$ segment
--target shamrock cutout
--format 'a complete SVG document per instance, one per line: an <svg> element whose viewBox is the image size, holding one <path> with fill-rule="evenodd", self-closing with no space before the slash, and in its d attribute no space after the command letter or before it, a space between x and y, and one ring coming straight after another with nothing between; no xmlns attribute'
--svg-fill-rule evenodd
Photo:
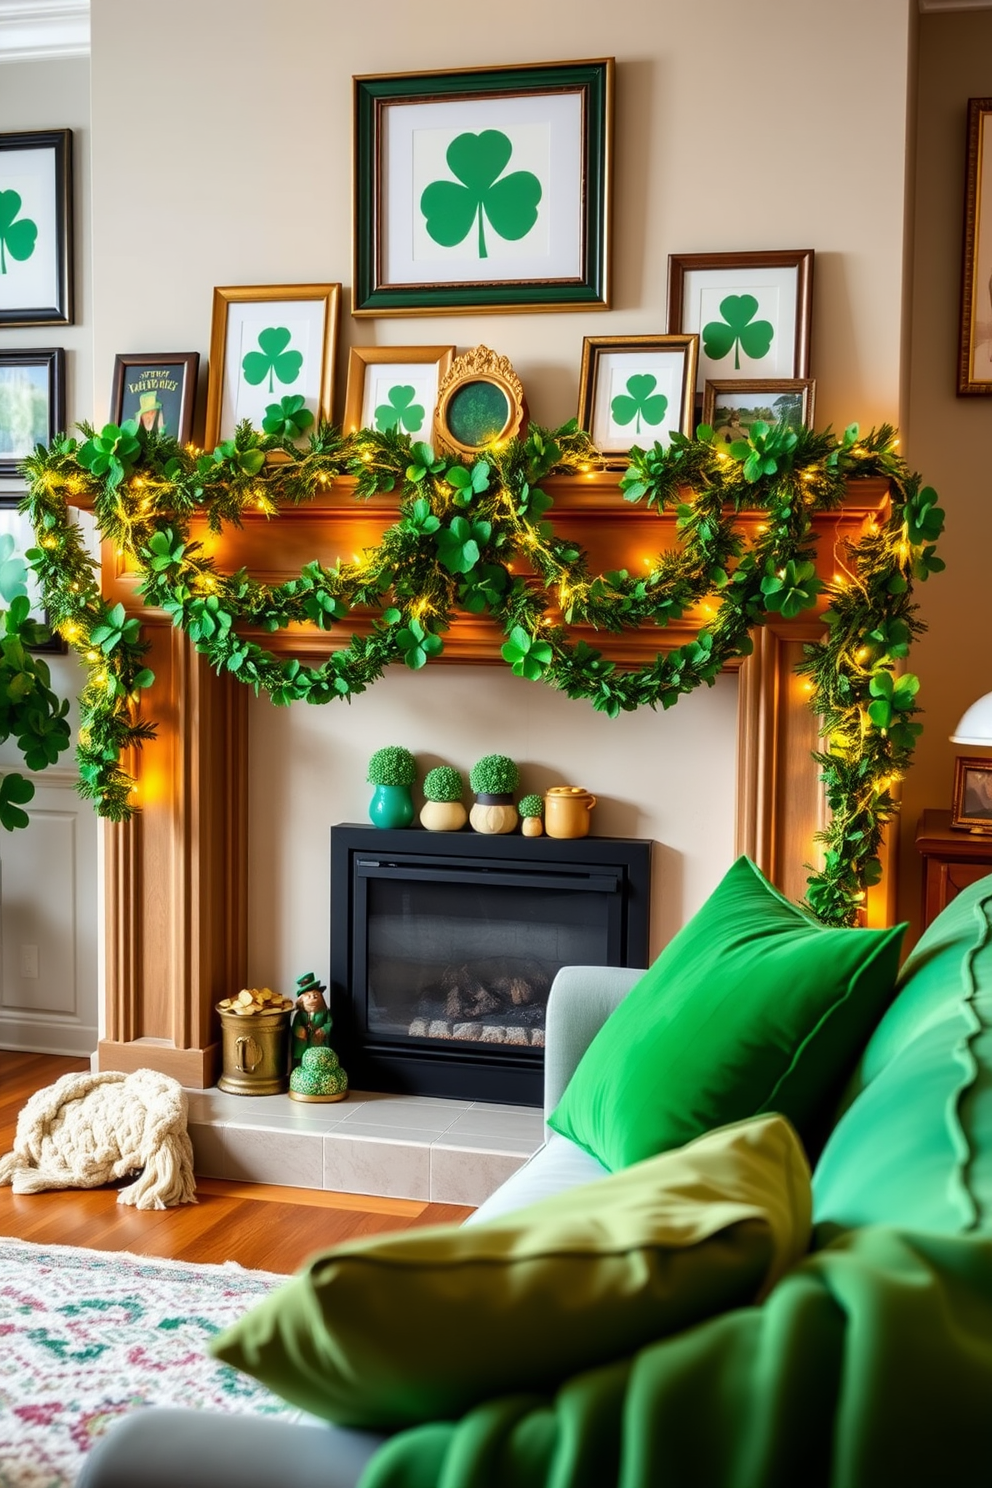
<svg viewBox="0 0 992 1488"><path fill-rule="evenodd" d="M251 386L258 386L268 376L268 393L274 392L273 375L284 384L292 384L299 375L303 361L302 353L287 348L291 339L291 333L286 327L269 327L259 332L258 343L262 351L249 351L243 359L242 364L245 379Z"/></svg>
<svg viewBox="0 0 992 1488"><path fill-rule="evenodd" d="M424 407L413 402L415 395L414 387L407 385L399 385L389 388L387 402L375 407L375 428L380 431L401 428L412 434L420 430L424 421L425 411Z"/></svg>
<svg viewBox="0 0 992 1488"><path fill-rule="evenodd" d="M668 408L668 397L654 391L657 385L657 378L652 374L645 373L632 375L626 382L626 392L615 396L611 401L611 413L614 422L623 427L636 418L635 433L640 434L642 416L646 424L657 427L662 421Z"/></svg>
<svg viewBox="0 0 992 1488"><path fill-rule="evenodd" d="M484 229L486 217L497 235L512 242L524 238L534 226L543 192L540 180L530 171L516 171L507 176L501 176L512 156L512 144L507 135L497 130L484 130L480 134L462 133L453 139L446 152L446 162L458 182L442 180L431 182L422 193L420 204L429 236L441 246L452 247L462 243L478 220L478 257L488 258Z"/></svg>
<svg viewBox="0 0 992 1488"><path fill-rule="evenodd" d="M726 296L721 302L719 308L724 320L707 323L703 329L703 349L710 360L719 361L735 350L735 370L740 370L740 350L756 361L768 354L774 335L774 328L769 321L753 321L758 309L758 300L750 294Z"/></svg>
<svg viewBox="0 0 992 1488"><path fill-rule="evenodd" d="M17 261L25 261L31 256L35 248L38 230L37 224L28 217L17 219L22 205L22 197L14 190L0 191L0 273L7 274L6 253Z"/></svg>

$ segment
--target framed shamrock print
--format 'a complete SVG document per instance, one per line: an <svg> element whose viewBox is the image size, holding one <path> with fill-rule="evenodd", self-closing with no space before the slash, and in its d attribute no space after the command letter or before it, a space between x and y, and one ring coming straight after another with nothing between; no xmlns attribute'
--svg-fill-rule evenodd
<svg viewBox="0 0 992 1488"><path fill-rule="evenodd" d="M61 347L36 350L0 350L0 477L17 477L20 472L20 464L39 444L48 445L65 426L65 350Z"/></svg>
<svg viewBox="0 0 992 1488"><path fill-rule="evenodd" d="M280 286L261 286L214 289L205 437L206 448L233 437L237 424L246 419L256 428L284 421L303 411L307 424L332 418L335 355L338 330L341 285L335 283Z"/></svg>
<svg viewBox="0 0 992 1488"><path fill-rule="evenodd" d="M609 302L609 211L614 59L355 78L354 314L358 316L520 309L605 308Z"/></svg>
<svg viewBox="0 0 992 1488"><path fill-rule="evenodd" d="M671 255L669 259L669 332L693 332L700 336L696 391L701 395L707 380L804 378L809 376L813 262L813 250Z"/></svg>
<svg viewBox="0 0 992 1488"><path fill-rule="evenodd" d="M451 365L455 346L352 347L350 351L343 431L347 436L360 428L397 431L429 443L440 384Z"/></svg>
<svg viewBox="0 0 992 1488"><path fill-rule="evenodd" d="M632 447L668 446L673 432L692 434L698 337L693 334L624 336L584 338L580 379L578 420L609 465L623 465Z"/></svg>
<svg viewBox="0 0 992 1488"><path fill-rule="evenodd" d="M0 326L23 326L73 323L72 164L72 132L66 128L46 131L0 134Z"/></svg>
<svg viewBox="0 0 992 1488"><path fill-rule="evenodd" d="M150 432L165 433L184 444L191 439L199 355L196 351L148 354L120 354L116 356L111 402L111 421L120 426L125 420L135 420Z"/></svg>

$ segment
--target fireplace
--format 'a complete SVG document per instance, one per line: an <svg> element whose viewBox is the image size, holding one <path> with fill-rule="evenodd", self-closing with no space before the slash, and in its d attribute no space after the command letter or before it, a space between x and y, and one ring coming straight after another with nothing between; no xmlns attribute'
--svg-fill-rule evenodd
<svg viewBox="0 0 992 1488"><path fill-rule="evenodd" d="M333 1040L355 1089L533 1105L541 1103L545 1015L548 992L555 973L562 965L646 965L648 957L651 841L592 837L574 840L382 829L346 824L331 828L331 1004L334 1022Z"/></svg>

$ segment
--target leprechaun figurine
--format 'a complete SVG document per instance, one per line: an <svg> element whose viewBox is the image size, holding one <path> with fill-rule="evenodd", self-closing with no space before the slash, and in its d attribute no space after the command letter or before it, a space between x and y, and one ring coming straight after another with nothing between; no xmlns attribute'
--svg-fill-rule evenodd
<svg viewBox="0 0 992 1488"><path fill-rule="evenodd" d="M292 1062L294 1069L300 1065L307 1049L327 1046L332 1022L331 1014L324 999L325 986L319 982L311 971L297 981L296 1009L291 1021Z"/></svg>

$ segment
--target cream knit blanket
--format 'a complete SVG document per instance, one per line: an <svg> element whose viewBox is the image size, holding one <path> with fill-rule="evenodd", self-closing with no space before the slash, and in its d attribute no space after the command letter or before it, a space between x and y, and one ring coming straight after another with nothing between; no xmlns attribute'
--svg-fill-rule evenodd
<svg viewBox="0 0 992 1488"><path fill-rule="evenodd" d="M53 1189L98 1187L137 1173L137 1180L119 1192L117 1202L143 1209L159 1209L196 1200L192 1148L187 1130L187 1098L181 1085L172 1078L144 1068L129 1074L114 1072L68 1074L31 1096L19 1114L13 1151L0 1159L0 1185L10 1185L17 1195Z"/></svg>

